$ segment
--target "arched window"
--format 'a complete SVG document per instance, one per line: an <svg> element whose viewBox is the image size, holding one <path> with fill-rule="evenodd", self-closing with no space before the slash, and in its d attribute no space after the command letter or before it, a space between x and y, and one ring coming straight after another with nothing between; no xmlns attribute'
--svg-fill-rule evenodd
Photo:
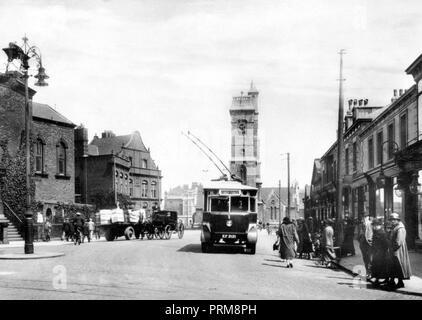
<svg viewBox="0 0 422 320"><path fill-rule="evenodd" d="M44 144L42 140L41 139L37 139L37 140L35 143L35 172L38 173L43 173L44 171Z"/></svg>
<svg viewBox="0 0 422 320"><path fill-rule="evenodd" d="M147 197L148 195L147 190L148 192L148 182L144 180L142 181L141 196L142 197Z"/></svg>
<svg viewBox="0 0 422 320"><path fill-rule="evenodd" d="M58 175L66 175L66 166L67 162L66 155L66 145L62 142L61 142L56 146L57 152L57 171Z"/></svg>
<svg viewBox="0 0 422 320"><path fill-rule="evenodd" d="M156 183L154 180L151 184L151 196L152 198L156 198L157 196Z"/></svg>

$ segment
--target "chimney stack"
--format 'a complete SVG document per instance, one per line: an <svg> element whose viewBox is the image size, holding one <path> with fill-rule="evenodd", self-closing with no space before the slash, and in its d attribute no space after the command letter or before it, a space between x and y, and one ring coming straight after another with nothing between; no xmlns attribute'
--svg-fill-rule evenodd
<svg viewBox="0 0 422 320"><path fill-rule="evenodd" d="M399 96L402 96L403 92L403 89L400 89L399 92Z"/></svg>
<svg viewBox="0 0 422 320"><path fill-rule="evenodd" d="M395 99L397 96L397 89L395 89L393 91Z"/></svg>

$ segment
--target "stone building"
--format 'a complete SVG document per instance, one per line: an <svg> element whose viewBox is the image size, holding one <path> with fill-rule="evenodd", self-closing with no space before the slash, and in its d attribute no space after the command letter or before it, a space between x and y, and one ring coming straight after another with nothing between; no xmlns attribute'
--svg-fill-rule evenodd
<svg viewBox="0 0 422 320"><path fill-rule="evenodd" d="M279 187L261 187L262 204L262 213L259 214L258 219L265 224L268 223L274 226L278 226L279 222L283 220L284 217L288 216L287 212L288 198L288 192L287 187L277 188ZM304 218L304 208L302 199L304 195L303 190L300 190L297 184L290 188L290 211L289 217L293 219ZM280 192L281 194L281 211L280 208Z"/></svg>
<svg viewBox="0 0 422 320"><path fill-rule="evenodd" d="M233 97L232 104L230 109L231 123L231 135L232 139L231 146L231 153L230 168L231 172L241 178L243 184L259 188L261 187L259 152L258 125L258 98L259 92L252 83L247 95L244 96L242 91L241 96Z"/></svg>
<svg viewBox="0 0 422 320"><path fill-rule="evenodd" d="M127 197L134 203L135 209L144 208L149 215L154 207L160 207L161 201L161 172L151 156L150 150L146 148L138 131L125 135L117 136L111 131L102 132L101 139L96 135L88 145L87 128L79 127L75 130L76 158L76 181L75 188L77 196L81 202L98 203L100 197L106 198L111 197L113 207L117 201L119 194Z"/></svg>
<svg viewBox="0 0 422 320"><path fill-rule="evenodd" d="M29 87L30 106L32 107L31 138L33 144L31 149L32 179L35 185L35 194L33 200L39 204L39 212L45 217L52 218L53 223L61 220L63 212L56 212L57 203L72 204L74 201L74 140L73 131L75 126L72 122L48 105L32 102L33 95L37 92ZM14 71L6 74L0 74L0 140L6 148L3 153L7 152L12 158L17 156L18 152L24 141L25 115L25 100L24 83L19 72ZM6 203L6 213L10 210L17 210ZM22 175L26 175L23 169Z"/></svg>
<svg viewBox="0 0 422 320"><path fill-rule="evenodd" d="M202 223L202 217L204 198L203 192L203 188L201 184L194 182L191 186L185 185L176 187L171 189L165 193L164 202L164 209L167 210L178 211L178 218L182 220L185 226L190 227Z"/></svg>
<svg viewBox="0 0 422 320"><path fill-rule="evenodd" d="M422 202L420 185L422 181L422 160L421 153L422 123L420 94L422 90L422 55L406 69L407 73L413 76L416 84L405 90L395 90L391 103L383 107L374 107L367 110L360 110L353 100L349 101L349 111L346 115L344 139L345 150L342 160L345 168L343 196L345 213L357 219L367 213L373 216L387 217L392 211L399 214L406 227L408 244L411 248L420 243L422 235ZM320 219L337 216L336 210L335 199L336 163L336 142L321 158L315 160L310 193L307 203L309 214Z"/></svg>

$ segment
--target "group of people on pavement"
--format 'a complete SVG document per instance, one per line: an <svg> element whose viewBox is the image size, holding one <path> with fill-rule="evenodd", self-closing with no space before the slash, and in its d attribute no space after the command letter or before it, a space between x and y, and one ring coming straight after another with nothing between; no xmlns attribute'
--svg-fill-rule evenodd
<svg viewBox="0 0 422 320"><path fill-rule="evenodd" d="M98 240L99 236L96 226L94 222L91 217L86 223L85 218L82 217L80 212L77 212L75 217L71 220L67 217L63 223L62 230L62 240L71 241L75 241L75 239L79 239L83 244L86 237L89 243L95 236Z"/></svg>
<svg viewBox="0 0 422 320"><path fill-rule="evenodd" d="M406 241L406 230L397 213L391 213L387 222L383 217L373 218L367 214L358 224L346 214L341 224L330 218L321 221L318 227L312 217L295 221L285 217L277 232L277 241L272 247L279 250L280 258L286 261L288 268L293 268L293 259L306 257L311 260L313 256L319 257L319 262L329 266L338 259L336 249L340 252L342 257L355 256L354 240L356 225L358 225L358 240L368 280L374 279L375 286L385 287L393 289L404 288L404 280L409 280L412 274Z"/></svg>
<svg viewBox="0 0 422 320"><path fill-rule="evenodd" d="M368 280L374 279L374 285L394 289L403 288L404 284L403 280L408 280L412 275L406 240L406 230L397 213L391 213L387 223L382 217L374 218L366 215L360 226L359 233L359 244L362 254Z"/></svg>

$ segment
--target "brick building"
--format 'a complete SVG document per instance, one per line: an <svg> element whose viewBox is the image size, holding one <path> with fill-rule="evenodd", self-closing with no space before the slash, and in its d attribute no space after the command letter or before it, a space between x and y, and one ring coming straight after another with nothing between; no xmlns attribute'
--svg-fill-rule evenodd
<svg viewBox="0 0 422 320"><path fill-rule="evenodd" d="M40 213L53 219L53 222L62 218L62 212L56 212L57 202L70 204L74 202L74 124L50 106L43 104L32 102L33 95L37 92L29 87L29 97L32 108L31 137L33 144L31 155L33 178L35 185L35 195L33 200L41 204ZM7 151L11 157L16 156L21 145L24 141L25 101L24 83L19 72L14 71L6 74L0 74L0 140L7 145Z"/></svg>
<svg viewBox="0 0 422 320"><path fill-rule="evenodd" d="M355 218L360 217L367 213L373 216L387 217L392 211L399 214L407 229L407 241L410 248L422 242L422 191L420 187L422 180L422 108L422 101L421 97L422 87L422 54L406 69L406 73L412 75L416 84L405 90L395 90L391 103L382 107L360 108L367 104L367 100L360 100L358 105L355 100L349 100L349 110L346 115L345 120L344 144L345 148L341 160L345 168L343 196L344 212ZM309 199L307 201L307 213L322 220L328 217L337 217L335 191L337 151L335 142L328 151L319 159L315 160Z"/></svg>
<svg viewBox="0 0 422 320"><path fill-rule="evenodd" d="M98 201L98 196L109 196L114 197L113 206L119 194L127 196L134 204L136 209L145 208L148 214L152 212L152 207L161 205L161 172L151 157L150 150L146 148L138 131L127 135L117 136L111 131L104 131L100 139L96 134L89 145L87 128L79 127L75 131L75 139L76 151L75 155L76 169L76 181L75 188L77 199L81 202L94 203Z"/></svg>

